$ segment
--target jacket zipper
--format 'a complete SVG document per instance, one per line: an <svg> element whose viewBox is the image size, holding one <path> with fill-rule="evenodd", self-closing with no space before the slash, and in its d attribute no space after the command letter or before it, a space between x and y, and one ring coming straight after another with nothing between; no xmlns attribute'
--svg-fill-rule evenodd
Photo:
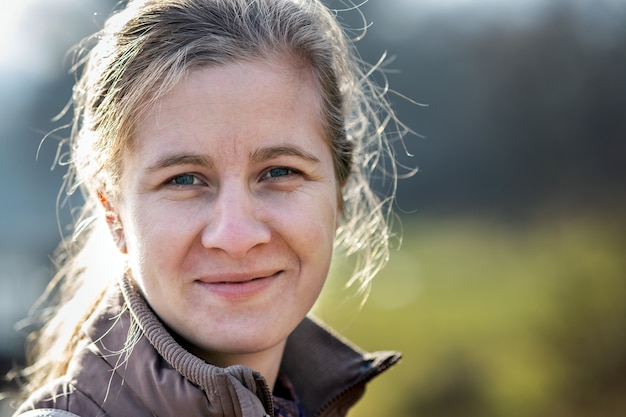
<svg viewBox="0 0 626 417"><path fill-rule="evenodd" d="M266 413L263 417L273 417L274 413L274 409L272 393L268 385L264 379L259 374L260 380L257 376L257 381L262 383L256 385L262 385L262 391L263 403Z"/></svg>

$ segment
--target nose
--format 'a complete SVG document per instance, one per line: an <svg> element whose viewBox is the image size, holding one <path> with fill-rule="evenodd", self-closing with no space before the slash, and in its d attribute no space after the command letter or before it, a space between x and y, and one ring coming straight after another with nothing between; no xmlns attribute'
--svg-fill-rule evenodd
<svg viewBox="0 0 626 417"><path fill-rule="evenodd" d="M244 258L252 248L269 242L271 237L271 231L267 223L258 216L258 203L254 195L245 187L232 188L219 190L220 191L211 205L210 217L202 232L201 241L205 248L224 252L233 258Z"/></svg>

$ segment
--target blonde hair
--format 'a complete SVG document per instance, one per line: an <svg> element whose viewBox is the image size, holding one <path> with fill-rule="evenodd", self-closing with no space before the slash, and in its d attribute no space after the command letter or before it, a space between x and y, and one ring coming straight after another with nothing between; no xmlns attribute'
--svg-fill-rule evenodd
<svg viewBox="0 0 626 417"><path fill-rule="evenodd" d="M44 297L50 310L41 310L45 326L31 335L25 394L65 373L71 356L81 338L80 327L113 282L124 272L124 261L110 235L99 199L102 192L114 198L123 171L122 156L132 148L133 129L147 107L171 89L194 68L282 56L294 58L312 69L319 89L325 134L333 155L336 179L342 188L343 218L336 237L335 248L355 257L356 267L348 285L356 284L363 291L388 259L390 197L379 199L369 185L370 176L386 161L381 172L390 177L395 191L396 170L389 135L402 136L405 128L395 117L385 98L386 88L377 86L369 79L374 67L367 67L357 58L354 48L331 12L317 0L132 0L126 7L110 17L102 30L82 44L77 54L75 72L80 74L73 93L74 119L69 145L70 150L65 189L69 195L80 189L85 202L70 239L62 242L57 260L59 270ZM386 133L390 121L396 132Z"/></svg>

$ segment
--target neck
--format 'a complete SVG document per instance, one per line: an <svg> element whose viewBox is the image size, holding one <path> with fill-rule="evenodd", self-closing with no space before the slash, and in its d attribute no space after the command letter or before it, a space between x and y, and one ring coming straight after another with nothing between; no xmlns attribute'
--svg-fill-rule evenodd
<svg viewBox="0 0 626 417"><path fill-rule="evenodd" d="M284 341L266 350L258 352L237 354L225 354L217 352L207 352L189 345L183 341L179 341L187 350L211 364L223 368L236 365L246 366L259 373L264 377L269 387L273 390L279 370L286 341Z"/></svg>
<svg viewBox="0 0 626 417"><path fill-rule="evenodd" d="M170 329L164 328L164 324L159 320L130 280L124 278L120 283L120 288L127 304L144 330L144 334L160 355L186 378L198 385L202 385L202 379L198 379L193 373L187 372L184 368L190 366L200 367L207 363L223 368L235 365L242 365L260 373L265 379L272 391L277 377L286 343L286 340L264 351L245 354L235 354L227 355L220 353L208 352L191 345ZM179 355L175 349L170 349L173 343L186 349L188 355Z"/></svg>

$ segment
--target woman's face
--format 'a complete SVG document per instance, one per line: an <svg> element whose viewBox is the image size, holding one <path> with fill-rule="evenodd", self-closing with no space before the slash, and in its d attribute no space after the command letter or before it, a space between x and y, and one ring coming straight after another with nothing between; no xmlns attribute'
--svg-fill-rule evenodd
<svg viewBox="0 0 626 417"><path fill-rule="evenodd" d="M138 123L133 148L124 160L124 172L117 209L122 226L129 264L134 277L150 305L165 323L206 359L222 366L242 362L242 355L282 354L285 339L309 311L319 294L329 269L338 215L338 192L330 150L323 135L317 96L312 75L280 59L196 69L172 91L154 104Z"/></svg>

